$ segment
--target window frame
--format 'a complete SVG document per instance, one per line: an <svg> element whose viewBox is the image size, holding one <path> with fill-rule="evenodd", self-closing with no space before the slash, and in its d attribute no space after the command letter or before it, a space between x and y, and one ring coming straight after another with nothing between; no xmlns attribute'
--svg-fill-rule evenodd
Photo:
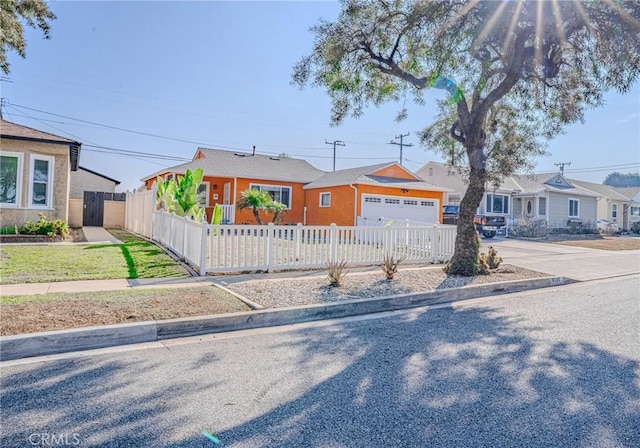
<svg viewBox="0 0 640 448"><path fill-rule="evenodd" d="M538 215L541 216L546 216L547 198L543 197L538 197Z"/></svg>
<svg viewBox="0 0 640 448"><path fill-rule="evenodd" d="M614 203L613 205L612 203L612 217L613 219L617 219L618 215L618 205Z"/></svg>
<svg viewBox="0 0 640 448"><path fill-rule="evenodd" d="M494 214L509 215L510 204L509 203L510 196L501 194L491 193L486 193L485 209L486 207L485 213L489 214L490 213ZM493 211L493 202L495 196L499 196L503 198L502 207L502 211Z"/></svg>
<svg viewBox="0 0 640 448"><path fill-rule="evenodd" d="M575 198L568 198L568 217L571 218L579 218L580 216L580 203L579 199ZM571 214L571 205L572 201L576 203L576 214L574 215Z"/></svg>
<svg viewBox="0 0 640 448"><path fill-rule="evenodd" d="M17 158L16 188L16 192L15 197L16 199L14 203L8 202L0 202L0 208L21 208L22 198L23 172L24 154L22 153L10 151L1 151L0 156L13 157Z"/></svg>
<svg viewBox="0 0 640 448"><path fill-rule="evenodd" d="M210 182L206 181L202 181L199 186L198 189L199 187L204 185L206 188L205 193L206 195L205 200L205 204L200 204L200 201L198 201L200 207L209 207L210 199ZM198 195L198 191L196 191L197 196Z"/></svg>
<svg viewBox="0 0 640 448"><path fill-rule="evenodd" d="M630 209L630 216L640 216L640 206L631 206Z"/></svg>
<svg viewBox="0 0 640 448"><path fill-rule="evenodd" d="M293 200L292 196L293 190L292 186L280 185L259 184L249 183L249 189L257 189L260 191L265 191L262 189L273 190L280 189L280 197L282 197L282 189L288 189L289 193L289 204L284 204L288 207L284 210L291 210L292 208ZM277 200L275 197L272 199ZM284 203L285 202L279 201L280 202Z"/></svg>
<svg viewBox="0 0 640 448"><path fill-rule="evenodd" d="M37 154L31 154L30 156L28 194L28 208L33 209L46 209L50 210L53 209L53 189L55 166L55 157ZM46 201L44 205L36 204L33 203L34 197L34 186L35 178L34 174L36 161L46 161L49 163L48 168L48 175L46 193Z"/></svg>
<svg viewBox="0 0 640 448"><path fill-rule="evenodd" d="M319 195L319 207L322 208L327 208L331 207L331 192L320 192ZM328 196L328 203L327 205L323 205L323 197L325 197Z"/></svg>

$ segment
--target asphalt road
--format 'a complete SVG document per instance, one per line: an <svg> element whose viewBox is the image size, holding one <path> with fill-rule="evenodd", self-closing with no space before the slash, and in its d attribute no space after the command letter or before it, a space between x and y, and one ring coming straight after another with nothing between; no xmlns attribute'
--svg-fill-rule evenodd
<svg viewBox="0 0 640 448"><path fill-rule="evenodd" d="M640 275L476 300L450 307L434 307L337 321L180 340L141 349L116 351L31 364L3 366L1 374L2 447L57 446L178 447L501 447L524 446L549 447L639 447L640 439ZM205 430L221 440L219 445L203 436Z"/></svg>

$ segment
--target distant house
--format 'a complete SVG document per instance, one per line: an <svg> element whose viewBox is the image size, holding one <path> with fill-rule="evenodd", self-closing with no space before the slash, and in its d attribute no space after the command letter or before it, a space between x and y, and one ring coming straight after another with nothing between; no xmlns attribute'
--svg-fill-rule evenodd
<svg viewBox="0 0 640 448"><path fill-rule="evenodd" d="M101 192L109 192L113 193L120 182L105 175L81 166L79 166L77 170L71 173L70 182L70 190L69 197L72 199L84 199L84 191Z"/></svg>
<svg viewBox="0 0 640 448"><path fill-rule="evenodd" d="M614 190L624 196L630 201L628 207L623 212L623 222L627 224L626 230L632 230L635 223L640 223L640 187L614 187Z"/></svg>
<svg viewBox="0 0 640 448"><path fill-rule="evenodd" d="M597 203L597 218L617 224L620 230L628 230L630 226L629 213L628 209L631 204L631 199L620 193L610 186L606 185L572 179L571 182L598 194Z"/></svg>
<svg viewBox="0 0 640 448"><path fill-rule="evenodd" d="M517 175L506 177L498 188L487 184L485 188L485 193L478 209L478 214L499 215L516 219L527 218L546 221L550 228L564 228L578 224L595 228L598 217L598 199L602 196L566 178L559 172L534 175ZM466 191L467 184L463 176L450 166L436 162L429 162L415 173L427 181L454 190L447 195L449 204L458 204Z"/></svg>
<svg viewBox="0 0 640 448"><path fill-rule="evenodd" d="M251 188L267 191L276 200L287 205L284 223L356 225L358 218L376 220L380 218L419 220L425 222L441 221L441 207L444 193L448 189L428 184L396 163L376 165L327 173L316 168L304 160L287 157L282 158L250 153L214 149L198 148L192 161L158 171L142 179L150 189L158 176L165 180L185 173L187 169L203 168L205 176L199 192L202 206L206 209L209 221L215 203L223 206L223 223L255 223L251 210L237 210L235 206L242 192ZM263 221L267 221L268 217L265 212Z"/></svg>
<svg viewBox="0 0 640 448"><path fill-rule="evenodd" d="M121 182L105 175L81 166L76 171L71 173L69 200L69 223L70 227L91 226L124 227L124 202L127 196L123 193L115 193L116 188Z"/></svg>
<svg viewBox="0 0 640 448"><path fill-rule="evenodd" d="M49 219L68 220L69 206L70 173L78 170L81 143L76 141L0 119L0 170L1 174L0 187L0 220L3 226L16 225L20 226L31 220L36 221L40 213L44 213Z"/></svg>

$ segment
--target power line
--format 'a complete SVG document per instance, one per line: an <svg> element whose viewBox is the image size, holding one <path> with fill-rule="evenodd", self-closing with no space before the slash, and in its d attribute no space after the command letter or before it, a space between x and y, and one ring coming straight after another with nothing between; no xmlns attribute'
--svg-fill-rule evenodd
<svg viewBox="0 0 640 448"><path fill-rule="evenodd" d="M560 167L561 174L564 175L564 169L565 165L571 166L571 162L558 162L560 163L556 163L553 165Z"/></svg>

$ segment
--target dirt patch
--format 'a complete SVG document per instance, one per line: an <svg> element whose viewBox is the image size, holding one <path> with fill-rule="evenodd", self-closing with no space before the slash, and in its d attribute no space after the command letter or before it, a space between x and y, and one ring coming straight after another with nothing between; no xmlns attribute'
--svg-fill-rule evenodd
<svg viewBox="0 0 640 448"><path fill-rule="evenodd" d="M212 286L204 286L178 289L133 290L56 294L48 294L33 296L3 297L0 306L0 332L1 336L102 325L116 324L218 314L251 310L248 306L230 294Z"/></svg>
<svg viewBox="0 0 640 448"><path fill-rule="evenodd" d="M555 241L552 243L561 245L582 247L596 249L616 251L621 250L636 250L640 249L640 237L626 237L604 237L600 239L569 240L563 241Z"/></svg>

